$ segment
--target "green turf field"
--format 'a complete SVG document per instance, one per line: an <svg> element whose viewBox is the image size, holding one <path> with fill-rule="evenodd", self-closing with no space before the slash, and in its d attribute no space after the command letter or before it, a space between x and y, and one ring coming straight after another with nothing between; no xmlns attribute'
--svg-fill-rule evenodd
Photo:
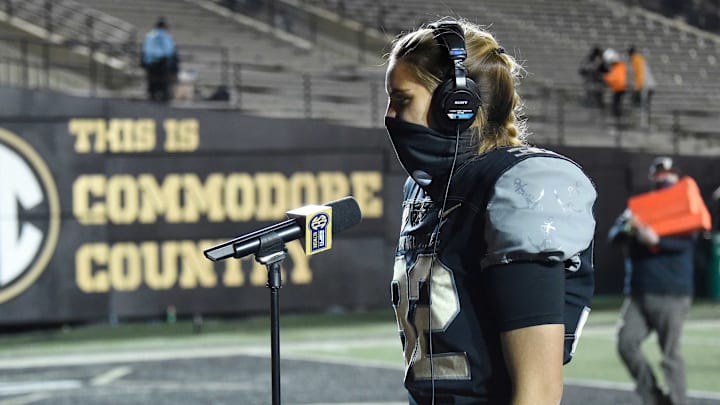
<svg viewBox="0 0 720 405"><path fill-rule="evenodd" d="M145 350L204 346L251 347L269 350L269 317L255 317L250 319L204 320L200 329L189 320L181 319L174 323L160 322L124 323L114 326L104 324L0 335L0 365L6 360L37 356L54 356L76 353ZM284 356L337 358L386 364L392 367L402 367L402 357L392 310L357 313L334 313L310 315L281 315L281 349ZM585 328L575 359L565 370L567 378L631 383L615 351L615 325L617 321L620 302L619 297L602 297L598 300ZM720 392L720 302L695 301L682 339L687 364L689 388L693 390ZM650 336L645 349L657 365L659 356L654 337Z"/></svg>
<svg viewBox="0 0 720 405"><path fill-rule="evenodd" d="M575 360L568 365L565 370L566 377L621 382L630 382L629 376L622 365L615 349L615 329L619 314L619 300L616 305L614 300L609 303L601 303L599 309L593 311L588 322L579 345ZM685 327L682 344L686 362L689 389L720 392L720 323L720 303L697 301L693 304L688 322ZM662 379L659 369L660 354L654 333L645 341L644 352L651 358L656 369L656 375Z"/></svg>

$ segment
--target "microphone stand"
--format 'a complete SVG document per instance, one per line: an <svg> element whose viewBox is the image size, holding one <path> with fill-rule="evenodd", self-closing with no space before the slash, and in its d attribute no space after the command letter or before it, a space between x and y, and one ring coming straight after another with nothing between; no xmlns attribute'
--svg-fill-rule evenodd
<svg viewBox="0 0 720 405"><path fill-rule="evenodd" d="M267 266L268 274L268 282L266 287L270 289L271 301L271 345L272 405L280 405L280 340L279 309L279 290L282 285L281 264L287 255L287 250L283 241L278 232L270 232L260 237L260 247L255 256L256 261Z"/></svg>

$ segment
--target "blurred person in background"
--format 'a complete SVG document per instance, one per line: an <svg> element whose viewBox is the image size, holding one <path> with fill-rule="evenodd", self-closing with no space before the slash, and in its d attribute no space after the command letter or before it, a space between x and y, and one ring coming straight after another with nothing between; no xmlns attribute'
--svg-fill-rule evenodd
<svg viewBox="0 0 720 405"><path fill-rule="evenodd" d="M607 86L612 92L612 114L619 119L623 114L623 97L627 89L627 65L625 61L621 60L620 55L613 48L608 48L603 53L603 60L606 65L608 70L603 74L603 78Z"/></svg>
<svg viewBox="0 0 720 405"><path fill-rule="evenodd" d="M713 210L715 215L714 230L716 231L720 231L720 187L716 188L711 196L713 203Z"/></svg>
<svg viewBox="0 0 720 405"><path fill-rule="evenodd" d="M592 241L595 227L593 208L597 195L593 184L576 163L554 152L527 146L524 122L519 119L522 104L516 90L522 69L485 29L469 22L444 19L396 38L389 55L386 83L389 101L384 124L401 165L409 176L403 188L403 219L395 260L391 296L399 327L406 368L405 383L410 404L469 404L558 405L563 393L563 365L571 360L587 316L593 289Z"/></svg>
<svg viewBox="0 0 720 405"><path fill-rule="evenodd" d="M608 70L602 58L603 52L599 46L595 46L583 61L580 67L579 72L582 78L586 97L585 102L588 107L604 108L604 93L605 85L603 76Z"/></svg>
<svg viewBox="0 0 720 405"><path fill-rule="evenodd" d="M626 295L621 311L621 317L618 329L617 350L623 362L636 384L636 391L645 405L660 405L664 404L687 405L687 388L685 367L680 344L684 322L690 308L693 291L693 270L695 242L694 234L659 237L650 226L641 223L628 209L618 219L610 230L609 235L611 242L622 245L626 258L624 291ZM670 157L658 157L650 165L649 176L656 191L676 184L681 176ZM662 355L661 366L668 389L667 394L661 390L651 367L640 346L653 331L657 333Z"/></svg>
<svg viewBox="0 0 720 405"><path fill-rule="evenodd" d="M198 77L198 73L195 69L189 70L184 69L179 71L177 78L177 82L174 88L174 99L180 101L192 101L195 97L195 87Z"/></svg>
<svg viewBox="0 0 720 405"><path fill-rule="evenodd" d="M633 91L632 96L633 105L639 108L641 116L640 119L641 126L645 127L649 125L650 117L650 106L653 93L656 86L656 82L649 66L644 56L636 50L634 46L628 47L629 65L633 73L630 77L632 80L632 87Z"/></svg>
<svg viewBox="0 0 720 405"><path fill-rule="evenodd" d="M175 42L168 30L167 24L164 18L160 17L157 21L154 28L146 34L143 42L141 58L141 66L146 70L147 90L149 99L153 101L166 102L170 100L171 96L170 89L174 81L179 69L179 62Z"/></svg>

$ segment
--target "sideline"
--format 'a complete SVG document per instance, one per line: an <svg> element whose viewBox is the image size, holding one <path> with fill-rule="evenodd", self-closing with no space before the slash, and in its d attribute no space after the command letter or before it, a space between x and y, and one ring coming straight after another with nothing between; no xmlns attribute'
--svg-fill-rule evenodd
<svg viewBox="0 0 720 405"><path fill-rule="evenodd" d="M79 345L71 343L57 345L52 343L45 348L39 346L37 352L27 351L19 354L15 350L12 356L0 357L0 370L17 370L41 367L55 368L86 365L151 362L180 359L209 358L221 358L239 356L270 358L270 343L265 336L250 338L222 333L214 335L205 335L179 340L160 338L151 338L125 341L108 348L103 342L85 342ZM348 350L366 348L380 348L389 352L398 345L397 336L390 332L379 337L374 329L369 336L326 336L325 340L316 340L303 333L295 334L295 341L281 342L281 355L282 360L291 360L395 370L401 373L404 368L399 351L397 361L390 361L346 358ZM566 378L565 385L571 386L632 392L633 384L601 380ZM97 376L93 382L100 384L114 381L133 371L131 367L119 366ZM689 320L685 328L707 330L720 329L720 320ZM612 335L615 327L607 324L587 327L583 334L591 336ZM689 390L689 396L695 399L720 400L720 392ZM0 396L21 388L15 383L13 387L0 385ZM54 381L56 389L71 388L72 381ZM702 344L720 344L720 339ZM32 403L32 398L24 398Z"/></svg>
<svg viewBox="0 0 720 405"><path fill-rule="evenodd" d="M591 380L567 378L564 381L565 385L571 386L591 388L606 389L629 392L634 391L634 385L630 383L624 383L600 380ZM699 390L689 390L688 395L690 398L701 399L720 400L720 393L716 392L703 391Z"/></svg>
<svg viewBox="0 0 720 405"><path fill-rule="evenodd" d="M230 345L217 347L193 347L191 351L186 347L145 349L134 351L126 351L111 353L80 353L69 355L58 355L36 356L13 359L6 359L0 362L0 370L19 369L43 367L58 367L137 362L148 362L181 359L210 358L241 356L270 358L270 350L267 344L255 345ZM401 362L390 362L330 357L332 350L353 347L371 347L388 343L388 339L364 339L350 342L346 340L342 343L332 342L296 342L283 344L281 358L285 360L305 361L361 367L369 367L401 371L404 369ZM564 383L569 386L605 389L629 392L633 391L633 384L600 380L565 378ZM689 397L696 399L720 400L720 392L689 390ZM131 368L120 367L98 377L100 380L116 378L130 372ZM328 350L328 354L321 356L309 354L301 354L311 348ZM66 381L60 381L53 389L76 388ZM5 391L21 388L16 385L12 388L8 385ZM0 384L0 394L9 394L3 391ZM22 387L23 392L28 388Z"/></svg>
<svg viewBox="0 0 720 405"><path fill-rule="evenodd" d="M211 347L200 345L204 342L199 342L195 344L188 343L171 347L143 347L140 342L135 349L129 346L116 351L66 353L54 354L20 356L12 358L0 358L0 370L20 369L40 367L60 367L103 364L158 361L179 359L210 358L237 356L270 357L270 343L254 343L250 344L236 343L215 344ZM313 356L294 353L294 351L306 351L310 349L321 349L329 352L358 347L373 347L390 343L388 339L380 338L370 338L351 341L345 339L341 342L335 341L318 342L314 341L282 343L280 356L284 359L315 361L330 363L338 361L344 364L356 361L358 365L383 367L402 369L402 365L388 362L367 360L337 360L327 356ZM396 343L394 338L392 344Z"/></svg>

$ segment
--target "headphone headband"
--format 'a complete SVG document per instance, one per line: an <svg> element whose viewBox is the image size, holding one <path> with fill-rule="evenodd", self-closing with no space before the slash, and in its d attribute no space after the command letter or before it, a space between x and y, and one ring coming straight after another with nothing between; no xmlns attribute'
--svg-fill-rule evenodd
<svg viewBox="0 0 720 405"><path fill-rule="evenodd" d="M456 22L447 21L429 25L433 30L436 41L448 49L449 58L453 61L464 61L467 56L467 52L465 46L464 32L461 26Z"/></svg>
<svg viewBox="0 0 720 405"><path fill-rule="evenodd" d="M454 21L445 21L429 25L438 44L447 49L448 56L453 66L451 76L438 86L433 95L433 115L436 124L442 131L454 133L457 129L463 131L471 126L481 105L481 101L479 88L472 79L467 77L467 70L463 62L467 59L464 31L460 24Z"/></svg>

